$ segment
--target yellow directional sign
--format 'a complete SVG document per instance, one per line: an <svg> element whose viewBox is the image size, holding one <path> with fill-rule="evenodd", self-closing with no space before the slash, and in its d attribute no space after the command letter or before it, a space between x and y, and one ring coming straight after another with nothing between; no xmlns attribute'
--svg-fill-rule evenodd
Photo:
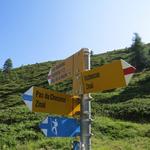
<svg viewBox="0 0 150 150"><path fill-rule="evenodd" d="M85 70L85 68L88 62L85 61L86 55L87 57L88 49L81 49L81 50L73 55L73 73L74 75L78 74L84 70Z"/></svg>
<svg viewBox="0 0 150 150"><path fill-rule="evenodd" d="M49 84L53 84L61 82L64 80L71 78L73 75L73 56L72 56L68 58L67 59L57 63L54 67L52 67L50 71L48 76L48 80Z"/></svg>
<svg viewBox="0 0 150 150"><path fill-rule="evenodd" d="M136 69L123 60L116 60L109 64L106 64L100 67L98 67L88 71L84 71L82 74L83 88L84 93L89 93L94 92L107 90L117 88L126 86L131 78L135 70Z"/></svg>
<svg viewBox="0 0 150 150"><path fill-rule="evenodd" d="M50 90L42 88L36 87L34 87L33 90L32 111L35 112L42 112L54 114L61 115L73 116L80 111L80 103L79 98L75 97L73 97L70 95L64 94Z"/></svg>
<svg viewBox="0 0 150 150"><path fill-rule="evenodd" d="M82 84L81 77L81 72L83 72L83 71L88 69L88 64L89 66L88 62L89 56L89 51L88 49L84 49L84 53L83 54L83 50L78 52L78 53L74 55L74 69L73 84L73 95L78 95L83 94L83 88L81 82Z"/></svg>
<svg viewBox="0 0 150 150"><path fill-rule="evenodd" d="M77 74L83 71L85 67L88 64L85 62L86 52L87 54L87 49L81 49L81 50L68 58L62 61L57 63L56 65L51 68L49 73L48 76L48 80L49 84L55 84L63 81L67 79L72 78Z"/></svg>

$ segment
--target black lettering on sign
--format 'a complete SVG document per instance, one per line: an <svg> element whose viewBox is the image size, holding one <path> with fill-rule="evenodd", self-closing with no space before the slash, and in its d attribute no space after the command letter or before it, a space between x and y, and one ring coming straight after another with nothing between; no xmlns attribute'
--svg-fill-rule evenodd
<svg viewBox="0 0 150 150"><path fill-rule="evenodd" d="M62 97L57 96L53 94L50 95L50 100L52 100L60 102L66 103L66 99Z"/></svg>
<svg viewBox="0 0 150 150"><path fill-rule="evenodd" d="M90 80L95 78L99 78L100 77L100 73L98 72L96 73L84 76L84 80L87 80L85 81Z"/></svg>
<svg viewBox="0 0 150 150"><path fill-rule="evenodd" d="M36 107L45 108L46 105L45 102L39 102L37 99L35 106Z"/></svg>
<svg viewBox="0 0 150 150"><path fill-rule="evenodd" d="M36 93L36 97L41 98L43 98L44 94L43 96L43 93L42 93L37 90Z"/></svg>
<svg viewBox="0 0 150 150"><path fill-rule="evenodd" d="M86 89L88 90L94 88L93 84L91 83L86 83Z"/></svg>
<svg viewBox="0 0 150 150"><path fill-rule="evenodd" d="M45 95L45 99L49 100L49 96L46 92Z"/></svg>

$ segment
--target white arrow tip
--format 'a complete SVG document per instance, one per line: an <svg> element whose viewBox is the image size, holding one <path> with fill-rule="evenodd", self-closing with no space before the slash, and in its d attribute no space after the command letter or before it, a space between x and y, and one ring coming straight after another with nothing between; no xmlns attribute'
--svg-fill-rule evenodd
<svg viewBox="0 0 150 150"><path fill-rule="evenodd" d="M51 72L51 68L48 75L48 82L50 85L52 80L51 77L52 79Z"/></svg>
<svg viewBox="0 0 150 150"><path fill-rule="evenodd" d="M23 100L25 104L26 104L30 111L32 111L32 102L33 90L33 86L23 94Z"/></svg>
<svg viewBox="0 0 150 150"><path fill-rule="evenodd" d="M47 136L47 129L41 129L45 136Z"/></svg>

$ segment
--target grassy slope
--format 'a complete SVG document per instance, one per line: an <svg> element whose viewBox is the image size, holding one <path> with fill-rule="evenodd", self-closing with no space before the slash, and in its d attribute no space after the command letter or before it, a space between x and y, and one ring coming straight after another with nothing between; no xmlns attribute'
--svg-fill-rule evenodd
<svg viewBox="0 0 150 150"><path fill-rule="evenodd" d="M127 150L136 149L141 150L146 149L150 149L150 144L149 146L150 138L150 124L141 124L129 122L122 121L105 117L95 117L95 120L93 124L93 128L95 135L93 139L93 148L98 150L101 149L106 149L111 150L109 149L118 150L118 149Z"/></svg>
<svg viewBox="0 0 150 150"><path fill-rule="evenodd" d="M129 87L122 89L112 90L108 92L96 93L92 95L94 99L92 102L92 113L94 118L93 126L92 130L95 135L92 137L93 149L101 150L116 150L120 149L129 150L135 149L146 150L150 149L149 145L150 139L150 94L150 70L146 70L136 74L131 83ZM45 118L46 114L36 113L31 113L24 104L21 99L21 94L34 85L48 88L47 80L46 80L49 69L54 62L46 62L46 63L24 66L20 68L14 69L9 79L1 80L0 89L0 149L38 149L42 148L47 149L64 149L69 150L71 145L71 139L48 139L43 135L37 125ZM104 58L106 62L121 58L128 61L130 55L128 50L120 50L98 55L94 55L92 58L92 68L102 64L101 63L100 58ZM56 89L61 86L60 91L69 90L64 88L63 84L53 87ZM124 120L125 121L119 121L118 118ZM118 119L110 119L112 118L116 118Z"/></svg>

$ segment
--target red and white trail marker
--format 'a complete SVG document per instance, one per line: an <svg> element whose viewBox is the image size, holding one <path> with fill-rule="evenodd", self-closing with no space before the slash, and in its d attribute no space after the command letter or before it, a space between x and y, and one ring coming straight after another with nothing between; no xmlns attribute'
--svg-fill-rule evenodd
<svg viewBox="0 0 150 150"><path fill-rule="evenodd" d="M126 85L128 85L136 69L136 68L127 63L126 61L122 60L121 61L121 62L124 74L125 78Z"/></svg>

